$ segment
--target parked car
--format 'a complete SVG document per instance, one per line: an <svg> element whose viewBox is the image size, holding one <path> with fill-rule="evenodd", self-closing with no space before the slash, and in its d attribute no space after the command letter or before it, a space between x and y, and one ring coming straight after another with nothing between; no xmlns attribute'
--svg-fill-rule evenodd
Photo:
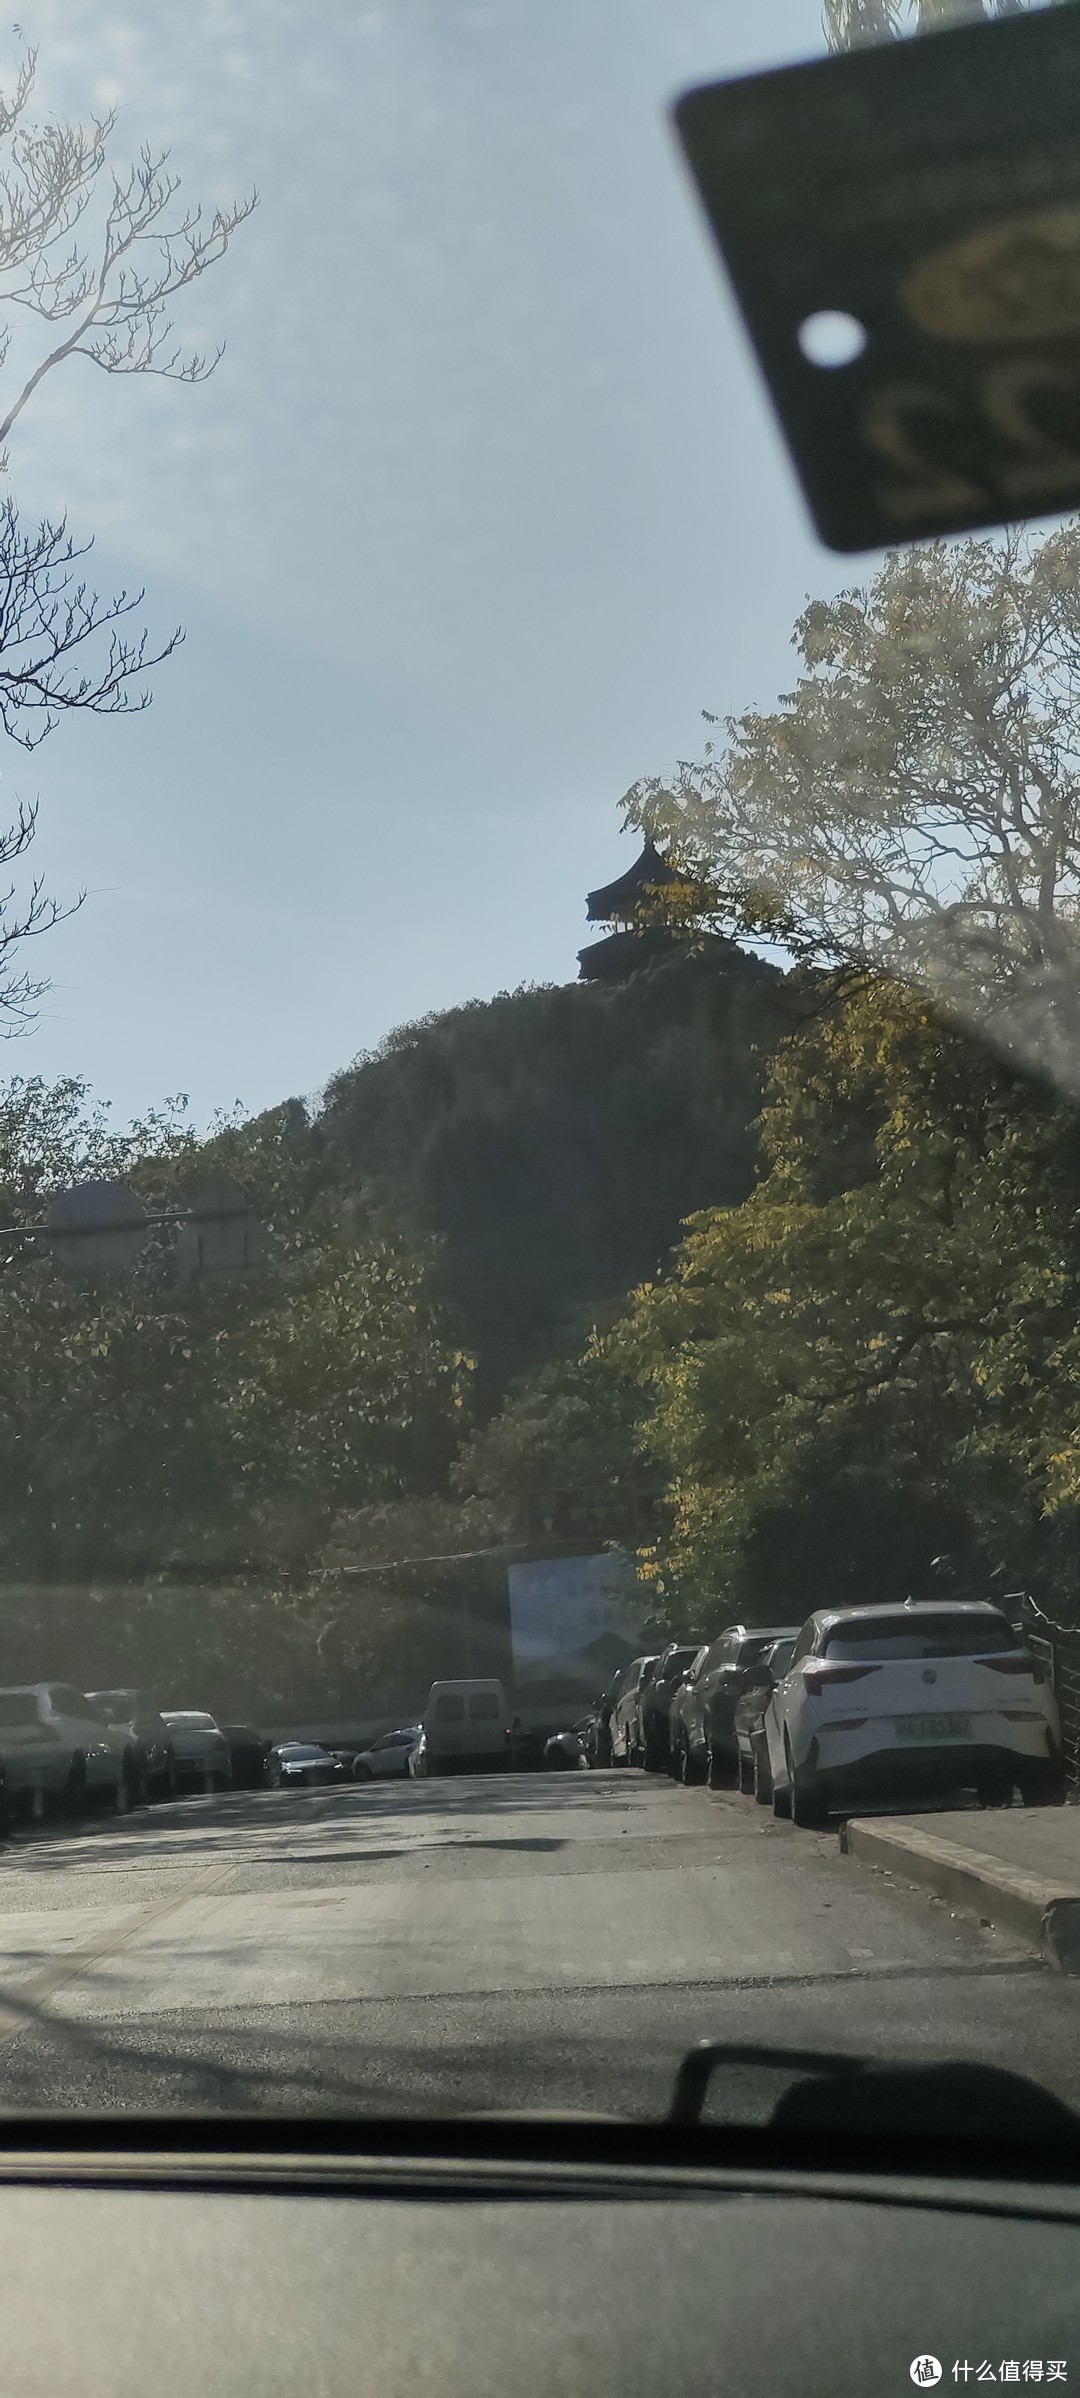
<svg viewBox="0 0 1080 2398"><path fill-rule="evenodd" d="M1005 1804L1017 1787L1026 1804L1061 1804L1067 1794L1060 1725L1047 1667L1024 1646L1021 1635L990 1602L911 1603L816 1611L803 1625L784 1676L771 1693L763 1718L774 1812L806 1825L820 1824L833 1806L871 1794L914 1798L972 1788L984 1804Z"/></svg>
<svg viewBox="0 0 1080 2398"><path fill-rule="evenodd" d="M179 1786L197 1787L206 1791L231 1788L232 1767L229 1743L213 1716L207 1712L191 1710L164 1710L164 1719L172 1738L177 1782Z"/></svg>
<svg viewBox="0 0 1080 2398"><path fill-rule="evenodd" d="M710 1644L706 1643L698 1648L674 1690L669 1708L668 1771L674 1778L692 1780L694 1776L690 1747L685 1728L686 1711L696 1703L694 1696L698 1679L702 1673L712 1652Z"/></svg>
<svg viewBox="0 0 1080 2398"><path fill-rule="evenodd" d="M512 1718L510 1763L512 1770L518 1772L535 1772L544 1768L544 1749L547 1736L546 1730L535 1725L527 1726L518 1714Z"/></svg>
<svg viewBox="0 0 1080 2398"><path fill-rule="evenodd" d="M109 1726L105 1714L75 1687L52 1681L0 1689L0 1745L6 1762L8 1801L40 1814L49 1799L75 1805L100 1792L110 1796L118 1812L125 1812L141 1796L136 1743L128 1726Z"/></svg>
<svg viewBox="0 0 1080 2398"><path fill-rule="evenodd" d="M138 1689L122 1688L94 1691L86 1694L92 1707L101 1713L110 1727L128 1730L135 1747L141 1794L151 1799L168 1800L176 1795L177 1781L173 1741L165 1720L150 1695Z"/></svg>
<svg viewBox="0 0 1080 2398"><path fill-rule="evenodd" d="M664 1772L668 1768L670 1752L670 1709L675 1693L698 1653L696 1646L672 1643L658 1657L654 1672L641 1689L639 1701L640 1744L645 1772Z"/></svg>
<svg viewBox="0 0 1080 2398"><path fill-rule="evenodd" d="M356 1752L352 1762L352 1777L358 1781L407 1776L409 1755L415 1746L422 1728L419 1723L382 1734L370 1747Z"/></svg>
<svg viewBox="0 0 1080 2398"><path fill-rule="evenodd" d="M266 1785L266 1762L272 1743L253 1725L228 1723L218 1727L229 1746L232 1788L237 1789L260 1789Z"/></svg>
<svg viewBox="0 0 1080 2398"><path fill-rule="evenodd" d="M738 1785L741 1792L762 1796L757 1784L767 1781L767 1767L758 1764L765 1750L762 1722L765 1708L774 1685L786 1669L794 1647L794 1636L788 1636L772 1643L751 1671L750 1678L735 1707L734 1721L738 1755Z"/></svg>
<svg viewBox="0 0 1080 2398"><path fill-rule="evenodd" d="M605 1769L612 1764L611 1724L614 1708L618 1701L627 1668L623 1668L614 1677L606 1692L599 1694L589 1715L588 1729L585 1737L587 1763L593 1769Z"/></svg>
<svg viewBox="0 0 1080 2398"><path fill-rule="evenodd" d="M543 1765L548 1770L582 1770L587 1764L585 1737L591 1718L585 1717L571 1730L555 1733L546 1740L543 1747Z"/></svg>
<svg viewBox="0 0 1080 2398"><path fill-rule="evenodd" d="M315 1742L286 1741L270 1747L266 1763L267 1780L272 1789L307 1787L349 1782L351 1777L347 1763Z"/></svg>
<svg viewBox="0 0 1080 2398"><path fill-rule="evenodd" d="M735 1708L753 1672L774 1640L798 1637L798 1625L747 1628L738 1624L726 1627L710 1649L681 1711L679 1775L685 1781L706 1781L711 1788L731 1787L737 1781L738 1753L734 1720Z"/></svg>
<svg viewBox="0 0 1080 2398"><path fill-rule="evenodd" d="M642 1757L640 1706L641 1697L651 1678L659 1661L656 1653L635 1658L620 1677L620 1688L612 1709L610 1724L612 1762L618 1765L637 1765Z"/></svg>
<svg viewBox="0 0 1080 2398"><path fill-rule="evenodd" d="M436 1681L431 1687L424 1710L423 1731L427 1772L507 1770L512 1762L513 1736L511 1715L501 1681L490 1678Z"/></svg>

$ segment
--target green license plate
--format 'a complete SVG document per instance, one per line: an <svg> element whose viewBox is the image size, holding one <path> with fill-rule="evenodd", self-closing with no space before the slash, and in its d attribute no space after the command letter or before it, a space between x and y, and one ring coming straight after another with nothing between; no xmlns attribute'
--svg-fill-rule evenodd
<svg viewBox="0 0 1080 2398"><path fill-rule="evenodd" d="M896 1734L899 1742L932 1742L965 1739L970 1736L970 1718L966 1715L951 1714L913 1717L896 1720Z"/></svg>

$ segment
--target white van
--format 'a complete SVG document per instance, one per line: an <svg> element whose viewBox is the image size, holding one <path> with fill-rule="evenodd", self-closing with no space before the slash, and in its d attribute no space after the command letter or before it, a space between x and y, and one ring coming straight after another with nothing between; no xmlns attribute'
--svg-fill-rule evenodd
<svg viewBox="0 0 1080 2398"><path fill-rule="evenodd" d="M463 1679L433 1682L423 1712L423 1737L426 1772L433 1772L502 1770L511 1764L513 1740L512 1721L503 1684L495 1679Z"/></svg>

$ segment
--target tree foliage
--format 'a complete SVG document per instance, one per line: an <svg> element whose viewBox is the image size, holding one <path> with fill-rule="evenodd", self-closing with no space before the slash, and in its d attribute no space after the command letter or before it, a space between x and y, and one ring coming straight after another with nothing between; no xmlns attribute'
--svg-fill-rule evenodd
<svg viewBox="0 0 1080 2398"><path fill-rule="evenodd" d="M639 1433L665 1462L672 1528L648 1563L661 1582L710 1603L721 1619L736 1611L798 1617L828 1600L932 1594L942 1575L974 1596L996 1586L1034 1584L1070 1613L1077 1605L1073 1526L1080 1521L1080 1128L1072 1108L1026 1085L906 990L872 982L818 1012L776 1056L763 1123L768 1172L743 1208L698 1217L667 1276L640 1288L621 1322L596 1342L596 1355L639 1400Z"/></svg>
<svg viewBox="0 0 1080 2398"><path fill-rule="evenodd" d="M779 973L725 943L709 954L677 956L621 982L525 991L455 1010L403 1029L330 1086L316 1128L337 1188L352 1187L378 1220L440 1242L436 1281L478 1362L477 1399L487 1412L510 1383L558 1347L583 1306L599 1307L657 1264L678 1237L681 1219L701 1205L737 1203L752 1187L757 1143L750 1128L761 1102L763 1059L785 1023Z"/></svg>
<svg viewBox="0 0 1080 2398"><path fill-rule="evenodd" d="M1042 0L824 0L823 24L831 49L843 50L896 38L912 33L927 33L951 25L1015 16L1042 4ZM1049 0L1050 5L1065 4L1065 0Z"/></svg>
<svg viewBox="0 0 1080 2398"><path fill-rule="evenodd" d="M776 935L799 955L839 962L926 989L1012 1056L1080 1094L1080 529L1070 524L1039 542L1019 535L890 553L866 587L807 604L793 632L802 672L774 710L729 717L698 763L684 763L671 781L645 777L626 797L629 816L717 878L741 927Z"/></svg>
<svg viewBox="0 0 1080 2398"><path fill-rule="evenodd" d="M167 1232L150 1241L143 1264L118 1280L75 1280L39 1241L9 1240L0 1278L0 1559L7 1570L48 1573L299 1565L314 1555L341 1508L362 1506L444 1480L465 1408L470 1363L449 1337L428 1287L431 1259L420 1244L376 1236L359 1222L337 1221L314 1199L294 1113L280 1109L250 1126L224 1125L209 1144L197 1141L175 1108L117 1133L76 1082L53 1086L15 1083L0 1110L0 1183L10 1225L39 1221L49 1194L92 1172L124 1176L158 1206L178 1206L225 1157L239 1166L271 1236L265 1270L246 1278L176 1287Z"/></svg>

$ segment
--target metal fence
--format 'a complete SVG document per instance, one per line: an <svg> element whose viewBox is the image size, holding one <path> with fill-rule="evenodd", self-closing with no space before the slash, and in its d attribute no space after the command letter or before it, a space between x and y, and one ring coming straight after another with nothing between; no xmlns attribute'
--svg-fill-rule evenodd
<svg viewBox="0 0 1080 2398"><path fill-rule="evenodd" d="M1022 1612L1022 1625L1027 1645L1048 1664L1060 1715L1063 1744L1073 1795L1080 1793L1080 1630L1055 1624L1030 1600L1025 1600Z"/></svg>

